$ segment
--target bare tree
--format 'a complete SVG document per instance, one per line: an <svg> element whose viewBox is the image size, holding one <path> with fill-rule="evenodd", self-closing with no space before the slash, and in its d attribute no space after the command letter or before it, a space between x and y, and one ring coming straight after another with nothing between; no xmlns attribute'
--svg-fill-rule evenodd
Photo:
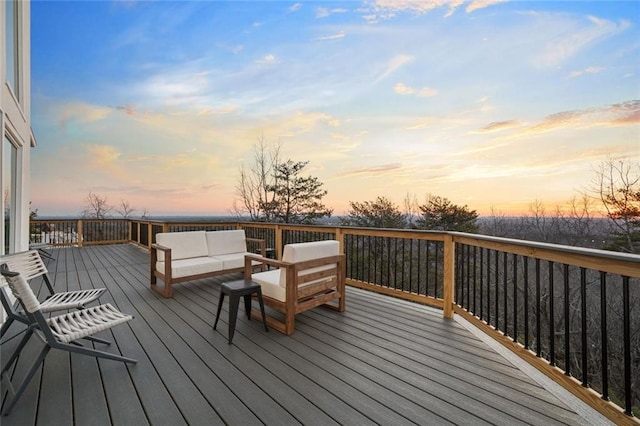
<svg viewBox="0 0 640 426"><path fill-rule="evenodd" d="M90 191L85 200L85 205L83 210L81 214L83 218L90 218L103 219L114 209L108 204L106 196L102 196L94 193Z"/></svg>
<svg viewBox="0 0 640 426"><path fill-rule="evenodd" d="M116 212L126 219L131 217L136 211L136 209L132 206L128 200L121 199L119 205L115 208Z"/></svg>
<svg viewBox="0 0 640 426"><path fill-rule="evenodd" d="M275 199L275 193L268 189L275 187L277 183L275 171L280 162L279 158L280 152L280 144L270 144L265 141L264 136L260 136L254 148L254 155L253 164L247 167L244 165L241 167L238 182L236 186L236 198L233 203L232 212L238 216L243 216L248 214L252 221L273 221L274 218L269 209L265 209L265 206L272 205Z"/></svg>
<svg viewBox="0 0 640 426"><path fill-rule="evenodd" d="M640 253L640 164L627 159L615 159L609 158L598 166L595 170L595 177L589 189L590 194L601 201L612 226L615 230L613 240L607 248L614 250L632 253Z"/></svg>
<svg viewBox="0 0 640 426"><path fill-rule="evenodd" d="M414 224L414 220L420 215L419 203L416 195L407 193L403 201L406 218L406 226L409 228L413 228L418 227Z"/></svg>

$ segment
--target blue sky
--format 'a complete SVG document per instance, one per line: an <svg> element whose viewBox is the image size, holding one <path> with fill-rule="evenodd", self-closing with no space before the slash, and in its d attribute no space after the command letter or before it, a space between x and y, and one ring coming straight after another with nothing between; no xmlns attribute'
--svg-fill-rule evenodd
<svg viewBox="0 0 640 426"><path fill-rule="evenodd" d="M89 191L105 196L114 205L122 199L153 214L225 214L232 206L240 167L250 165L257 139L281 144L283 157L310 162L305 170L320 179L329 193L324 200L339 215L347 213L350 201L367 201L383 195L400 205L408 193L422 201L427 194L441 195L480 212L523 213L536 199L552 209L578 195L594 177L593 169L608 157L640 160L640 2L405 0L327 1L36 1L32 1L32 123L39 145L32 153L32 203L41 215L73 215L80 212Z"/></svg>

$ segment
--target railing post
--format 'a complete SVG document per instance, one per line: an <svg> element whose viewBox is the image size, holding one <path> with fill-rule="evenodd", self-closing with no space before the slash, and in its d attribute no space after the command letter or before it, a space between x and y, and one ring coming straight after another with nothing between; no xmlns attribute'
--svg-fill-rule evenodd
<svg viewBox="0 0 640 426"><path fill-rule="evenodd" d="M342 230L342 228L336 228L335 231L335 235L336 239L339 243L339 247L340 253L345 253L344 248L344 236Z"/></svg>
<svg viewBox="0 0 640 426"><path fill-rule="evenodd" d="M276 259L281 261L282 257L283 248L282 244L283 240L282 239L282 230L280 226L279 225L275 225L275 251Z"/></svg>
<svg viewBox="0 0 640 426"><path fill-rule="evenodd" d="M82 219L78 219L77 225L78 241L78 247L82 247L84 238L83 237L83 221Z"/></svg>
<svg viewBox="0 0 640 426"><path fill-rule="evenodd" d="M455 281L455 244L452 235L446 234L444 237L444 282L443 297L444 301L443 314L444 318L453 318L454 312L453 305L454 301Z"/></svg>

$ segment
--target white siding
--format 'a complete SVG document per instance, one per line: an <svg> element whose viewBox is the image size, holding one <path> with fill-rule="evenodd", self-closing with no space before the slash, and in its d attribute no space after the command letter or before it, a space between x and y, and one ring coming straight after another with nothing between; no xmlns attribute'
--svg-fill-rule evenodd
<svg viewBox="0 0 640 426"><path fill-rule="evenodd" d="M6 23L7 15L7 1L0 1L0 8L0 62L0 127L3 137L3 144L5 134L11 140L18 149L17 162L14 166L16 171L16 192L15 196L16 208L15 220L10 225L15 236L9 251L15 252L28 249L30 165L30 148L35 142L31 131L30 84L31 80L30 69L30 2L26 0L12 2L18 13L17 42L16 51L18 62L17 69L19 74L16 80L17 90L13 90L7 79L6 49L7 41L7 27ZM0 254L4 252L5 229L4 220L0 226L1 239ZM4 196L0 202L4 213Z"/></svg>

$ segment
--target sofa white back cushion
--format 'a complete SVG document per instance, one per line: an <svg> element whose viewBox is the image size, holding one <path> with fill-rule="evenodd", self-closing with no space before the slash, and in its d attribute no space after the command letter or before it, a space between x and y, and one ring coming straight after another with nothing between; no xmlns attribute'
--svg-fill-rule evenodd
<svg viewBox="0 0 640 426"><path fill-rule="evenodd" d="M208 254L205 231L189 231L187 232L182 232L160 233L156 234L156 242L161 245L172 249L171 255L173 259L177 260L205 256ZM158 250L158 261L164 261L164 253Z"/></svg>
<svg viewBox="0 0 640 426"><path fill-rule="evenodd" d="M339 254L339 242L334 240L289 244L284 247L282 261L290 263L296 263L326 257L335 256ZM324 270L331 269L336 264L329 264L306 270L300 272L300 276L310 274ZM286 289L286 274L282 273L280 277L280 286ZM319 281L324 280L329 278L318 280Z"/></svg>
<svg viewBox="0 0 640 426"><path fill-rule="evenodd" d="M244 230L228 230L226 231L208 231L206 234L206 238L209 256L214 256L223 254L238 253L243 253L247 251L246 247L245 232Z"/></svg>

